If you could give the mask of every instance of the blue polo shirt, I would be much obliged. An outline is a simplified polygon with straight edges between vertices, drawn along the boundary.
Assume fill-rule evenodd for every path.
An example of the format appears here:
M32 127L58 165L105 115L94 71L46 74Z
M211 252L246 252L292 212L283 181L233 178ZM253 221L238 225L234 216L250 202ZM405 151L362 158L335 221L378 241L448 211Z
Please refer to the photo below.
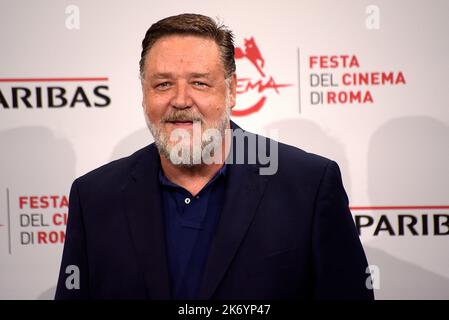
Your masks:
M161 185L163 209L165 223L167 251L172 292L173 299L193 299L197 297L211 241L223 206L226 163L195 197L187 190L169 181L160 169L159 174L159 180Z

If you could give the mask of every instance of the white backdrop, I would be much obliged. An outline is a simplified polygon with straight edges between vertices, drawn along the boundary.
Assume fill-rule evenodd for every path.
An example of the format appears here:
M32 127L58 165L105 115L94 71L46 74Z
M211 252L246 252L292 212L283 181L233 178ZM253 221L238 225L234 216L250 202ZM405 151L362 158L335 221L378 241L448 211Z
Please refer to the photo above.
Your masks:
M448 1L287 1L155 1L15 1L0 0L0 299L51 299L54 293L62 250L67 210L66 197L73 179L107 162L127 155L153 141L143 119L138 68L141 41L148 27L160 18L185 12L200 13L219 18L236 33L236 45L241 49L237 65L239 84L236 112L232 119L249 131L278 136L279 140L336 160L340 165L355 221L359 222L362 241L375 277L375 294L378 299L449 299L449 159L448 32ZM361 84L347 80L360 74L370 79L369 83ZM251 106L259 110L251 113Z

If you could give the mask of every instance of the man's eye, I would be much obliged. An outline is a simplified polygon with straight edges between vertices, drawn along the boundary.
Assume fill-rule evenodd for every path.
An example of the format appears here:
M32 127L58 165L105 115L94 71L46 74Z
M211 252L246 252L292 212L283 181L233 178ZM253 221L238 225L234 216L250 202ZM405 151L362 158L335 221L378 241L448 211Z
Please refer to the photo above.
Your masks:
M165 89L169 87L170 87L171 83L169 82L163 82L158 84L157 83L156 88Z
M194 86L200 87L204 87L209 86L205 83L200 81L195 81L193 82Z

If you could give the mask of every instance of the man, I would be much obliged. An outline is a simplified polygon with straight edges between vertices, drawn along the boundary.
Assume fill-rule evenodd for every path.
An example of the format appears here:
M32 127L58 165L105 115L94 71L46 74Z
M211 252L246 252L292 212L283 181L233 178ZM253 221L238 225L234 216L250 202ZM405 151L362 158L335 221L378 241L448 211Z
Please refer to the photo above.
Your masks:
M231 108L236 104L236 80L232 32L203 15L183 14L164 19L152 25L143 39L140 66L145 117L156 142L130 156L110 163L75 180L71 191L66 239L56 295L57 299L99 298L130 299L373 299L372 291L367 288L367 262L350 213L338 166L335 162L271 140L266 141L237 127L229 118ZM259 155L268 153L276 164L273 170L263 171L268 163Z

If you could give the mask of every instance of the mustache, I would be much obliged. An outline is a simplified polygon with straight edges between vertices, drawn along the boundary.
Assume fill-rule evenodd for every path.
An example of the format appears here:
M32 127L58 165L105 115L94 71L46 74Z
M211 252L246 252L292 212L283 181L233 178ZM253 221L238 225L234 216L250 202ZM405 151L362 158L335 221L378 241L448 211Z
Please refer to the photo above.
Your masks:
M189 111L177 110L179 111L174 111L167 115L161 118L161 123L173 122L177 121L181 121L188 122L186 121L193 122L203 122L203 120L201 116L190 111Z

